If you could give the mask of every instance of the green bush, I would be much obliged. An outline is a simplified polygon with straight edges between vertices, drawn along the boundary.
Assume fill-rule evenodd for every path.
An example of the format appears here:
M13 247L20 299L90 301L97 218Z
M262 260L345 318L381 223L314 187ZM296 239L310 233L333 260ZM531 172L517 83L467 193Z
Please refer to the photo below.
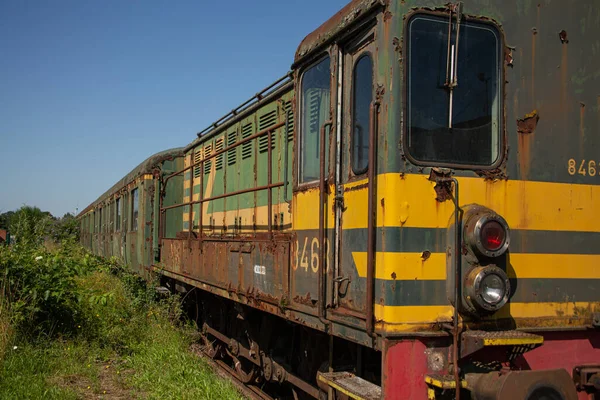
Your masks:
M16 245L0 248L0 285L3 289L3 295L10 308L15 328L26 337L65 335L73 334L82 317L80 302L82 294L75 278L90 270L92 262L90 256L82 256L81 250L73 246L62 246L53 251L27 243L20 243Z

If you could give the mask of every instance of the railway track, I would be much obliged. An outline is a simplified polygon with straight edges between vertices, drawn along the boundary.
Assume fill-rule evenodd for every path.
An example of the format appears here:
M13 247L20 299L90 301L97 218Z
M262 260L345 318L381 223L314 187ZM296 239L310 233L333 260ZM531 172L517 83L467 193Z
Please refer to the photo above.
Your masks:
M245 384L238 378L235 371L227 365L224 361L211 359L209 355L203 352L199 354L213 369L218 375L231 381L236 387L246 398L254 400L256 399L263 400L276 400L272 397L255 385Z

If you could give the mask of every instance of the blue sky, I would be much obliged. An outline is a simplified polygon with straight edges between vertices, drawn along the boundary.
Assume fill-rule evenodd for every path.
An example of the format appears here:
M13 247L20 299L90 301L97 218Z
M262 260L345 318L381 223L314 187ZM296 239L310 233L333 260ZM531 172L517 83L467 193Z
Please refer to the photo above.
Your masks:
M81 210L147 157L159 151L188 144L196 137L196 133L288 71L296 48L303 37L344 6L348 0L248 1L69 0L46 1L0 0L0 213L16 209L25 204L37 206L57 216Z

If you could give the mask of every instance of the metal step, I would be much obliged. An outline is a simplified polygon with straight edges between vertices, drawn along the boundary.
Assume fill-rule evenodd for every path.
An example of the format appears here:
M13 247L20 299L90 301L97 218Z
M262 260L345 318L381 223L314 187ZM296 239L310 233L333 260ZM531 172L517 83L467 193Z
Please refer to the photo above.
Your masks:
M454 389L456 388L456 382L454 376L448 375L441 375L434 374L430 375L425 375L425 382L429 385L443 390ZM460 383L462 388L467 388L467 383L465 380L461 380Z
M165 295L166 295L170 294L170 290L167 288L163 286L157 286L156 288L155 286L155 291L160 294Z
M541 346L544 340L542 336L520 331L512 330L508 331L466 331L461 334L461 357L465 357L486 347L490 347L505 346L510 352L512 358Z
M348 372L331 372L327 373L319 373L319 380L337 391L344 394L350 398L358 400L377 400L381 398L381 387L376 385Z

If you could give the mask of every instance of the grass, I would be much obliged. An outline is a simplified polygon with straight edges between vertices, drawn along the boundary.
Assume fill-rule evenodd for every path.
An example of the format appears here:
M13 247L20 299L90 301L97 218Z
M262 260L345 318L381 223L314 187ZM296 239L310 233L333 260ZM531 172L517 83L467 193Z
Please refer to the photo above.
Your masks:
M158 298L153 288L115 263L107 263L85 255L79 250L66 252L64 248L43 253L43 257L66 265L85 264L85 268L70 268L75 272L64 279L72 280L58 300L48 304L51 294L31 302L34 297L3 290L4 296L0 295L0 399L241 399L240 395L231 383L217 376L205 362L189 350L198 334L194 327L182 317L178 297ZM11 272L12 260L18 260L20 268L27 274L27 262L42 251L37 250L27 257L8 253L0 251L0 266ZM43 325L53 327L52 331L32 330L31 318L40 321L49 311L60 317L60 322ZM30 267L43 271L63 271L54 264L40 267L39 260ZM28 288L42 285L28 274ZM20 315L15 306L11 307L9 294L18 300ZM73 326L65 326L63 321L72 321ZM58 301L65 298L72 299L68 302Z

